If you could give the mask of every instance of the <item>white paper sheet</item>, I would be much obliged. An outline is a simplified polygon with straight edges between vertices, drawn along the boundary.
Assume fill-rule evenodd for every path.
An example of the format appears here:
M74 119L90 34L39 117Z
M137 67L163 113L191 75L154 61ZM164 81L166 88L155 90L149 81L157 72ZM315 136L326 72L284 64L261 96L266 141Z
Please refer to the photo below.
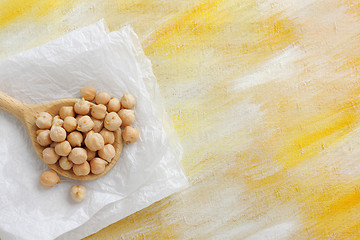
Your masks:
M88 197L81 203L75 204L70 200L69 191L71 185L79 183L73 180L62 178L62 183L51 189L42 189L39 185L39 175L47 168L35 154L25 129L16 118L1 110L0 115L0 183L2 187L0 191L0 239L53 239L61 235L62 240L84 237L187 186L188 182L180 164L182 149L172 124L164 109L156 80L153 74L150 61L145 57L135 33L127 26L118 31L109 33L103 20L92 25L73 32L52 42L0 62L0 90L26 103L40 103L66 97L80 97L79 89L89 84L100 90L108 91L112 96L121 97L124 92L131 92L137 99L135 126L140 130L140 138L136 144L126 146L116 166L105 176L97 180L89 182L81 182L87 187Z

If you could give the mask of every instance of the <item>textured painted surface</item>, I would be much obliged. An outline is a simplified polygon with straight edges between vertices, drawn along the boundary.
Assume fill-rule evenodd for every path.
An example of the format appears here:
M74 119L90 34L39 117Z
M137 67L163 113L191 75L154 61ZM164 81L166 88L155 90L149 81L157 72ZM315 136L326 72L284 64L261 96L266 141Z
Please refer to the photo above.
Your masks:
M2 0L0 4L0 57L3 58L46 42L72 30L103 18L108 22L111 30L115 30L126 24L131 24L141 40L146 53L151 60L169 113L180 136L185 152L182 162L192 184L189 189L167 198L100 231L86 239L308 239L360 239L360 127L360 82L360 4L354 0L315 1L278 0L178 1L65 0L61 1L47 0Z

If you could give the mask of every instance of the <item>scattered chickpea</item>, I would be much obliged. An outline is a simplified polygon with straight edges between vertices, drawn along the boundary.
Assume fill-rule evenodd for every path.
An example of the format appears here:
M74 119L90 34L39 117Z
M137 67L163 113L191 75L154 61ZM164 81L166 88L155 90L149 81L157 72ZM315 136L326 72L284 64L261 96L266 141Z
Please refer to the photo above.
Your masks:
M50 170L43 172L40 177L40 185L45 188L51 188L55 186L56 184L60 183L60 179L56 172L53 170Z
M74 111L78 114L85 115L89 113L90 109L90 102L86 101L83 97L82 99L77 101L74 106Z
M36 125L41 129L49 129L51 127L52 121L52 117L49 113L45 112L42 112L38 114L36 118Z
M72 149L70 143L66 140L56 145L55 150L56 153L60 156L68 156Z
M43 157L43 161L47 164L55 164L59 158L60 156L56 153L54 148L48 147L49 148L45 148L42 153Z
M37 136L37 141L39 144L40 145L44 147L49 145L53 142L52 141L50 137L50 130L43 130L45 131L41 131Z
M121 104L124 108L128 109L133 108L136 104L136 100L134 96L130 94L126 93L125 93L121 99Z
M73 107L71 106L64 106L62 107L61 107L59 112L60 118L64 120L67 116L70 116L75 117L75 112Z
M103 120L99 120L95 118L91 117L93 118L91 118L94 123L94 126L92 130L96 133L100 132L103 128Z
M91 161L94 157L95 159L96 153L95 151L92 151L86 148L87 154L87 161Z
M70 195L71 197L75 202L79 202L83 201L86 196L86 188L82 185L73 185L70 190Z
M80 90L81 95L85 100L90 101L90 102L94 100L96 95L96 90L95 88L91 86L88 86Z
M139 130L135 128L128 126L127 126L122 133L122 136L126 144L128 144L133 143L137 141L139 137Z
M100 174L104 172L105 170L105 166L109 163L104 160L100 158L95 158L90 161L90 168L92 173L95 174Z
M85 144L88 149L92 151L97 151L103 148L104 146L104 140L102 136L98 133L95 133L91 131L91 132L88 133L85 139Z
M109 162L114 158L115 154L115 149L112 144L109 144L105 145L102 149L101 148L98 152L99 157Z
M102 104L98 104L100 105L95 105L91 107L91 115L95 118L100 120L105 118L106 112L106 106Z
M118 114L114 112L111 112L107 114L104 121L104 127L109 130L111 131L115 131L115 130L119 129L122 123L122 121Z
M78 120L77 129L77 130L83 132L87 132L91 130L94 126L94 123L89 116L88 117L87 115L82 117Z
M57 142L61 142L65 140L66 138L66 132L64 128L60 127L52 127L50 131L50 137L52 141Z
M67 141L69 141L70 145L73 147L81 147L83 139L83 135L79 132L75 131L73 132L71 132L67 137Z
M90 172L90 166L88 162L86 161L80 164L74 164L73 167L73 171L75 175L80 176L88 175Z
M120 99L118 99L114 97L112 98L111 98L107 106L107 111L110 112L118 112L121 108L121 104L119 100Z
M85 149L79 147L73 148L67 158L75 164L81 164L85 162L86 162L87 158L87 153Z
M96 104L101 104L105 105L110 101L110 97L109 93L105 92L100 92L96 94L95 99Z
M102 129L100 132L100 133L104 140L104 144L113 144L115 140L115 136L113 132L106 129Z
M64 128L67 132L71 132L75 130L77 126L77 120L73 117L71 116L67 116L64 120L63 126Z
M73 166L73 162L69 161L67 157L63 156L65 157L61 157L59 160L59 163L60 167L64 170L70 170Z
M122 125L120 126L124 127L132 125L135 120L135 111L133 110L125 109L121 109L118 113L118 114L122 121Z
M57 115L53 118L52 123L52 127L56 126L61 127L62 127L64 121L61 119L59 115Z

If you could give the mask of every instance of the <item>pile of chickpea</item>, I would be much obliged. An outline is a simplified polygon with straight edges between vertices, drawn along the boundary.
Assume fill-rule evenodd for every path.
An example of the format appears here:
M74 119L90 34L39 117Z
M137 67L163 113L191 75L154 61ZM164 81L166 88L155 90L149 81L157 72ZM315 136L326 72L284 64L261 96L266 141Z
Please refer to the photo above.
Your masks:
M122 137L126 144L135 143L139 137L139 133L138 129L131 127L135 119L135 112L132 108L137 104L134 96L130 94L124 94L120 100L114 97L110 97L109 93L105 92L97 92L95 88L89 86L80 90L82 98L77 101L73 106L62 106L59 112L59 115L53 116L46 112L39 113L36 118L36 124L39 129L36 133L38 144L43 147L43 161L48 164L58 164L64 170L71 171L78 176L85 176L91 174L100 174L104 172L107 164L111 162L115 155L115 149L113 145L115 140L114 131L123 128L122 133ZM40 184L45 188L50 188L61 182L56 172L51 169L42 173L40 179ZM70 195L74 201L81 202L86 195L86 188L82 185L74 185L70 190ZM90 105L95 99L95 105Z

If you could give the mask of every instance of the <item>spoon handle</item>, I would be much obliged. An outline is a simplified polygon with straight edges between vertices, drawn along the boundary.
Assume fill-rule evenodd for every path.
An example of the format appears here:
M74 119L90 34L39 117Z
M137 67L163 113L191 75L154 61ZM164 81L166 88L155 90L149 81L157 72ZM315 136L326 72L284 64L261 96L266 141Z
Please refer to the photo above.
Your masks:
M25 104L20 101L13 98L2 92L0 92L0 109L2 109L17 117L18 119L23 120L24 118L25 110L27 109Z

